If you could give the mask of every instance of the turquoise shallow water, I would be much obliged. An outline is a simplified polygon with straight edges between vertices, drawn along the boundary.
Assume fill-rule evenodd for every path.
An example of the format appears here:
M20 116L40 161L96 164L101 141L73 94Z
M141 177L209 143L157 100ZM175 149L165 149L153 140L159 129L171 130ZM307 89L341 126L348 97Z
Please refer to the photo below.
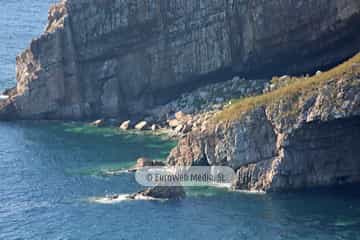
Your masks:
M138 156L146 156L161 159L174 144L165 139L143 135L131 135L108 129L98 129L77 124L24 122L16 123L0 123L0 239L229 239L360 239L360 198L358 189L354 187L345 191L317 191L292 194L262 195L228 192L224 190L207 188L187 189L188 198L181 201L154 202L150 201L128 201L106 205L90 202L90 198L103 196L114 193L124 194L143 189L135 181L132 174L109 177L101 174L103 170L117 169L131 165Z
M122 202L106 205L90 202L89 198L102 196L113 193L130 193L141 189L131 174L110 177L100 174L104 170L117 169L131 165L137 157L144 155L155 158L163 158L174 143L162 138L140 135L128 135L109 129L99 129L73 124L49 123L0 123L0 239L202 239L358 239L360 231L360 198L358 189L354 188L347 191L328 191L273 195L260 195L228 192L220 189L187 189L188 198L184 200L159 202L144 201Z
M103 174L106 170L114 170L132 165L137 157L164 158L174 143L162 138L142 135L126 134L106 128L99 129L71 123L7 122L0 124L0 239L160 239L322 239L360 239L360 192L358 187L352 187L347 189L271 195L260 195L231 192L225 190L205 188L197 189L187 189L188 198L181 201L128 201L105 205L91 202L90 198L103 196L114 193L130 193L141 189L131 174L110 177ZM0 1L0 90L14 84L15 70L15 56L19 51L27 46L31 38L37 36L43 28L46 21L48 5L54 1L14 0Z

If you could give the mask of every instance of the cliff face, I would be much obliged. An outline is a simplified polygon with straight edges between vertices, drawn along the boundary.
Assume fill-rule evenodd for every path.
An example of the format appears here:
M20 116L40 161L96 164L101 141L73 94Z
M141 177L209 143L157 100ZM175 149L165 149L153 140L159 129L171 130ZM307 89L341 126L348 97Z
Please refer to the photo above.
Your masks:
M302 80L315 82L313 86L304 88L288 96L277 96L285 91L281 89L271 96L279 97L262 105L258 99L259 106L243 112L241 116L231 116L233 120L208 123L208 127L192 132L182 139L177 147L173 150L168 159L169 163L173 165L223 165L230 166L236 170L237 176L233 184L234 189L273 191L360 182L360 54L356 61L345 73L341 68L337 76L326 73L324 82L320 84L316 83L321 77ZM235 110L240 108L227 109L226 117L230 113L236 114ZM290 91L296 87L290 84L286 89Z
M357 28L360 22L360 2L356 0L276 0L272 1L256 0L208 0L204 1L170 0L156 0L152 1L136 0L66 0L51 8L49 15L49 23L44 34L32 41L30 47L17 58L17 89L7 101L1 103L0 118L78 119L99 116L106 117L140 113L145 109L164 102L185 90L218 77L222 73L238 72L244 74L269 73L305 72L331 65L353 54L359 50L360 33Z

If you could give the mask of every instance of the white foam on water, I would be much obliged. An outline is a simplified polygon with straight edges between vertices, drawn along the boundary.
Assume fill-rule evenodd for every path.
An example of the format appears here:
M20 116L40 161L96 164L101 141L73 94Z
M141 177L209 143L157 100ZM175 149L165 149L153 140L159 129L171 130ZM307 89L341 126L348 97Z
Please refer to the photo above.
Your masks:
M220 188L225 189L223 188L227 189L231 189L232 184L230 183L215 183L217 184L212 184L209 186L216 188Z
M114 204L126 201L163 201L167 199L159 199L146 196L139 195L134 198L130 198L131 194L121 194L119 195L112 196L98 197L92 197L87 200L92 203L103 204Z
M355 221L350 221L352 220L346 221L346 220L344 221L339 221L335 222L334 226L339 227L344 227L354 225L358 223Z
M154 201L163 201L167 199L159 199L151 197L140 195L139 195L135 197L136 198L132 200L145 200L149 201L147 200Z
M5 100L9 98L9 96L5 95L0 95L0 100Z
M120 194L122 195L118 195L115 197L93 197L89 198L89 202L93 203L106 204L112 204L121 202L126 201L133 200L128 197L131 195L127 194Z
M246 194L250 194L263 195L267 193L265 191L257 190L234 190L232 191Z
M104 170L100 172L104 175L113 176L124 174L130 173L130 171L126 169L123 169L119 170Z

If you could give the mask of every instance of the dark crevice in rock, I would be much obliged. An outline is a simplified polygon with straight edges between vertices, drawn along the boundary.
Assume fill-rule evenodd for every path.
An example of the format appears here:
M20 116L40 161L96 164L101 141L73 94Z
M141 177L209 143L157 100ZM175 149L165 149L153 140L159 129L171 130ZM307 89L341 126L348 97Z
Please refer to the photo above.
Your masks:
M284 149L284 159L281 166L282 171L278 177L284 179L277 183L279 188L289 189L310 187L317 186L325 186L352 183L360 181L360 117L352 117L347 119L338 119L326 122L315 122L308 124L297 130L290 136L287 145Z

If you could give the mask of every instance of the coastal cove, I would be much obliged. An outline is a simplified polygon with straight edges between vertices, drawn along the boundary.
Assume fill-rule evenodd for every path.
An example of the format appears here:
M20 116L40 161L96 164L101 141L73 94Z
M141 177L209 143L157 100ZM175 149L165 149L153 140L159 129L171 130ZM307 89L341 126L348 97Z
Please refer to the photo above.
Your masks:
M220 117L241 116L232 112L243 110L242 99L251 104L273 96L271 88L282 90L280 85L299 81L287 75L272 79L259 79L249 81L239 75L229 77L228 82L219 82L198 88L153 109L146 109L152 118L148 123L145 131L133 130L136 123L147 121L145 117L131 122L130 130L119 129L120 124L92 126L90 122L33 120L0 121L0 240L84 239L129 240L187 239L232 240L308 240L360 240L360 185L337 185L326 188L312 188L305 190L266 193L254 190L263 188L246 188L252 184L238 182L238 190L210 187L185 187L186 197L178 200L129 199L124 196L142 191L146 188L136 182L134 173L120 171L133 168L139 158L147 158L154 162L182 163L207 164L214 163L224 164L224 160L239 160L238 165L241 179L248 180L252 174L247 171L248 159L241 153L248 151L260 159L269 152L273 154L276 140L265 110L252 112L248 122L237 119L238 125L227 125L222 128L208 125L218 112L225 109ZM40 35L46 26L49 7L59 0L8 0L1 3L0 12L0 92L15 85L16 73L16 58L20 52L29 47L29 42ZM324 139L325 134L340 129L332 138L325 139L327 143L337 140L344 144L332 145L344 151L322 155L324 165L331 166L326 157L335 155L340 159L351 156L351 163L357 163L357 148L360 125L356 105L353 111L344 111L351 120L321 125L312 125L302 130L286 150L303 142L308 142L310 147L317 146L318 139ZM360 86L360 55L357 55L358 65L352 65L352 85L341 77L332 83L321 87L326 90L338 82L345 84L333 88L335 93L343 89L355 89L349 102L354 103ZM309 158L306 154L299 160L318 159L320 155L318 149ZM270 151L260 154L251 148L269 146ZM102 123L111 119L104 116L96 117L93 121ZM214 64L199 63L201 68L218 64L211 54ZM160 134L162 130L177 133L173 136ZM80 3L86 5L86 1L72 0L75 7ZM245 142L237 139L253 139L244 149ZM330 42L342 43L343 39L335 37ZM140 72L136 68L128 70L131 76L138 77L130 71ZM290 170L302 165L295 161ZM273 118L281 123L282 114ZM344 97L340 95L338 103L344 103ZM257 67L250 60L248 68ZM216 29L224 29L222 25L215 24ZM345 55L350 52L351 48L343 50ZM300 68L315 63L318 58ZM319 108L319 113L330 112ZM175 119L169 120L168 115L174 115ZM317 138L300 138L313 135ZM273 7L269 1L268 10ZM232 153L239 153L236 159ZM345 142L343 135L349 136ZM354 34L349 30L348 37ZM298 152L311 152L306 149ZM294 114L296 120L301 118ZM86 0L93 3L97 0ZM319 75L327 73L319 71ZM111 86L105 89L113 90Z

